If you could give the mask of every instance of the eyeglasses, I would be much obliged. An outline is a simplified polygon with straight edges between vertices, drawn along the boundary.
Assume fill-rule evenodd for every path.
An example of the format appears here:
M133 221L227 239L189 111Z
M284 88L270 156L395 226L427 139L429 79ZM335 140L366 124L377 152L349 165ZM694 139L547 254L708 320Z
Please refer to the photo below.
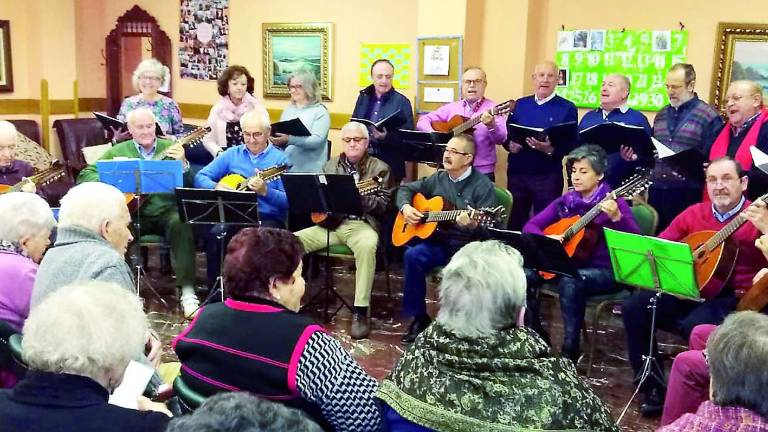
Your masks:
M303 85L301 84L293 84L295 85L290 85L288 86L290 90L298 90L303 89Z
M260 139L266 135L262 132L247 132L243 131L242 134L245 140L246 139L250 139L255 140Z
M455 149L451 148L446 148L445 151L447 153L458 155L467 156L471 153L464 152L461 152Z
M161 81L161 77L156 76L142 75L141 77L140 75L140 80L149 81Z
M367 139L368 138L362 137L345 137L341 140L345 143L349 143L353 141L356 143L359 143Z
M708 178L707 177L706 182L708 185L715 186L719 183L720 184L725 185L741 180L738 178L726 177L724 178Z
M485 80L483 79L476 79L474 80L463 80L463 84L466 86L475 85L479 85L485 83Z

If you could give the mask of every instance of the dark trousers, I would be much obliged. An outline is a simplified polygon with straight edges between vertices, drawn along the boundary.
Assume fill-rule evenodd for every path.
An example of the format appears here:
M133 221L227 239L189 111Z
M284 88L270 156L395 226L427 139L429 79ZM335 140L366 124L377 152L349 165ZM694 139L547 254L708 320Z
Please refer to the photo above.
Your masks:
M521 230L524 224L529 220L532 207L535 214L539 213L554 200L562 194L563 184L562 173L558 171L539 175L516 174L508 173L508 189L511 193L514 199L509 221L509 229L514 230Z
M222 271L222 254L226 255L226 249L229 241L245 227L221 224L217 224L210 230L206 239L207 277L209 290L213 289L217 279ZM271 219L262 219L260 227L284 228L285 226L282 221Z
M693 204L701 201L703 185L696 183L692 184L681 182L674 184L667 183L663 185L654 183L649 190L649 204L655 208L659 216L658 225L658 233L666 228L676 216Z
M423 316L427 314L426 309L426 276L436 267L446 265L450 259L450 255L443 246L428 242L424 242L408 247L404 255L404 278L403 311L406 316Z
M611 294L620 291L622 286L614 282L612 270L603 268L585 268L577 270L583 279L578 279L567 277L559 277L556 281L564 327L563 351L577 354L580 350L580 335L585 314L586 304L589 297ZM528 299L527 306L531 316L526 316L526 324L547 340L550 339L540 322L539 307L539 297L538 288L544 281L536 271L525 269L528 288Z
M725 290L719 296L701 303L689 300L685 300L664 294L658 298L656 309L656 328L675 333L688 340L692 330L697 324L720 324L728 314L734 310L738 301L733 295L731 290ZM651 336L651 325L652 311L649 307L651 298L657 294L651 291L641 290L626 299L622 308L622 313L627 341L627 347L629 360L636 377L642 371L643 363L643 356L648 354L649 343ZM656 363L652 365L653 370L663 379L663 368L658 359L658 349L654 334L653 355ZM644 390L664 384L655 380L648 380Z

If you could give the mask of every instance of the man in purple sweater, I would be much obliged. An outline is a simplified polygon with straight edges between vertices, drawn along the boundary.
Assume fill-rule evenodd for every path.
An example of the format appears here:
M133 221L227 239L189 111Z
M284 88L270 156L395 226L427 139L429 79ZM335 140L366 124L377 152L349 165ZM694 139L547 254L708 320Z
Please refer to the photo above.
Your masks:
M495 181L496 145L505 143L506 137L506 131L504 117L495 117L489 112L496 104L492 100L485 98L485 92L487 85L486 73L479 67L471 66L466 68L462 76L462 99L458 101L447 104L432 112L421 116L416 126L419 131L434 131L431 125L432 121L447 121L457 114L469 118L481 115L481 123L475 126L473 136L476 146L476 152L473 167L486 176Z

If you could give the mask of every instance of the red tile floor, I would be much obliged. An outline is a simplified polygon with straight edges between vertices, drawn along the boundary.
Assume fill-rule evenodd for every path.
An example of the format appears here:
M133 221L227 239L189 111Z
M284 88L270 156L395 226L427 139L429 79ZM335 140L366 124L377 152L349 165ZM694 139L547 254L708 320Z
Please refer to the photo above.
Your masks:
M380 380L387 375L407 347L400 343L400 337L407 331L408 321L399 316L402 293L402 272L399 266L394 266L390 277L392 296L387 295L383 272L377 272L372 298L372 333L368 339L355 341L349 337L348 329L351 318L350 312L344 309L325 326L354 356L368 373ZM611 315L599 336L591 378L586 378L598 394L609 406L614 418L618 418L634 390L631 371L626 358L623 327L620 317ZM171 279L159 273L158 266L152 266L154 260L150 260L149 276L148 280L169 305L165 305L146 286L142 288L142 295L148 308L151 326L160 333L166 346L164 356L166 361L175 361L175 356L169 345L171 339L185 327ZM544 296L542 307L542 317L549 328L556 351L562 338L562 324L558 305L554 299ZM642 418L637 411L639 403L635 399L621 423L622 431L651 431L658 427L658 420ZM340 263L333 266L333 273L337 292L351 303L354 291L354 271ZM661 348L665 354L672 355L684 350L683 340L666 334L660 334ZM320 271L319 275L307 283L305 301L324 287L324 272ZM428 310L433 316L437 309L435 282L430 281L428 293ZM323 324L322 306L315 305L309 313ZM587 359L585 355L579 362L578 368L585 376ZM199 265L201 281L203 276L204 260ZM200 292L198 296L204 299L205 293ZM586 349L587 345L584 341L582 349Z

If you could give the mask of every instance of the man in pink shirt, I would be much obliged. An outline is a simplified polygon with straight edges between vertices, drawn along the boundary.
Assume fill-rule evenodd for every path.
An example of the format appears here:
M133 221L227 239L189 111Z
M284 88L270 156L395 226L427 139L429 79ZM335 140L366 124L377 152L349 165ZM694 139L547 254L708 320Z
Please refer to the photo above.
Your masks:
M471 66L466 68L462 76L462 99L456 102L449 103L430 113L421 116L416 126L419 131L434 131L431 125L433 121L447 121L455 115L459 115L469 118L481 115L481 123L475 126L473 134L476 145L476 153L473 166L480 172L495 181L496 145L502 145L506 140L506 131L505 118L501 116L495 118L489 112L496 104L489 99L485 98L485 92L487 85L486 73L479 67Z

